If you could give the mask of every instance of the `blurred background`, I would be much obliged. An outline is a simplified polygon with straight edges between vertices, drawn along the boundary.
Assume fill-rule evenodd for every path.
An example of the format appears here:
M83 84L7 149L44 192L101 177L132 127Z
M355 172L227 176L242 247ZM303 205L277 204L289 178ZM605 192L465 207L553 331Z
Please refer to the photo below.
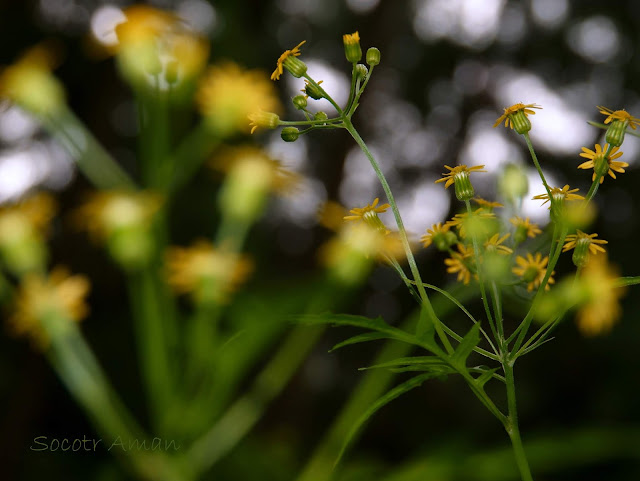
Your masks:
M578 170L580 149L601 141L602 131L586 123L602 120L597 104L640 116L638 44L640 32L639 1L540 0L275 0L229 1L184 0L147 2L178 13L211 40L211 62L229 59L270 74L280 53L306 39L302 56L311 73L340 104L347 100L351 70L344 58L341 35L358 30L364 50L373 45L383 53L354 121L388 176L409 230L417 238L431 224L444 221L459 209L452 191L435 184L446 164L485 165L489 173L472 178L480 197L495 199L496 174L508 163L525 165L530 174L530 197L543 193L522 139L505 127L491 128L504 107L517 102L541 104L532 121L531 137L550 185L590 188L591 174ZM522 434L538 480L640 480L639 299L632 287L624 303L624 317L608 336L584 339L570 317L557 332L557 339L519 361L517 374ZM370 422L337 479L442 480L515 479L507 436L458 379L431 382L379 412ZM70 106L127 171L135 170L136 111L130 92L117 74L113 60L96 55L95 43L112 43L111 30L131 1L45 0L19 2L0 0L0 65L11 64L21 51L45 39L55 39L65 56L56 73L66 87ZM317 226L316 213L323 202L333 199L349 207L362 206L384 195L368 162L346 132L316 132L285 144L277 132L262 131L253 138L289 168L307 177L297 195L271 201L268 213L253 231L247 248L261 263L254 286L312 277L318 269L317 249L329 234ZM250 435L219 465L211 480L294 480L361 374L356 368L368 365L378 346L362 345L330 354L326 351L349 333L330 329ZM3 335L0 339L0 448L2 479L87 479L128 479L108 453L36 453L28 450L35 436L76 438L94 431L42 357L25 343ZM126 305L120 275L107 256L62 221L56 225L52 238L53 258L93 278L92 315L82 328L112 380L135 411L142 409ZM64 218L89 188L69 157L28 115L5 104L0 110L0 202L10 202L37 186L57 192ZM640 139L628 136L621 150L630 166L617 180L607 178L595 199L599 213L592 231L609 241L609 256L623 275L640 275L638 246L640 193L636 191ZM398 323L414 306L393 270L380 265L343 310ZM207 233L201 206L213 203L214 176L198 175L177 199L182 215L172 221L172 237L180 244ZM442 286L453 281L446 273L440 253L432 249L419 252L418 260L426 282ZM289 101L304 85L287 74L277 84L289 118L299 118ZM543 226L549 212L537 202L525 202L525 214ZM560 260L559 273L571 270L569 257ZM316 101L317 109L329 111L329 106Z

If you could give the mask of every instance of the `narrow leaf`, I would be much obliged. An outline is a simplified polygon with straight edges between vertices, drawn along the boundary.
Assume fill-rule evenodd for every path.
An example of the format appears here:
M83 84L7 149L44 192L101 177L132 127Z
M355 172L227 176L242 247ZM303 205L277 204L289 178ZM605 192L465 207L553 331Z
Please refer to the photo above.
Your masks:
M474 324L467 334L463 338L458 346L452 356L452 363L459 367L463 368L465 367L467 358L480 341L479 328L479 324Z
M343 443L340 451L334 465L336 467L343 457L350 442L367 420L380 409L390 402L407 392L417 387L430 378L434 377L434 373L426 373L414 377L390 390L371 405L358 419L354 424L347 435Z
M412 357L407 357L399 358L386 362L364 368L360 368L360 370L364 370L380 368L387 368L403 366L418 365L432 366L435 365L446 365L446 362L439 358L434 356L416 356Z
M354 344L376 340L385 339L395 339L395 338L384 333L378 332L368 332L363 334L362 334L351 337L337 344L331 348L329 352L332 352L345 346Z
M475 379L475 383L478 387L482 388L489 380L493 378L495 373L497 372L499 368L493 368L495 369L486 370L479 376Z

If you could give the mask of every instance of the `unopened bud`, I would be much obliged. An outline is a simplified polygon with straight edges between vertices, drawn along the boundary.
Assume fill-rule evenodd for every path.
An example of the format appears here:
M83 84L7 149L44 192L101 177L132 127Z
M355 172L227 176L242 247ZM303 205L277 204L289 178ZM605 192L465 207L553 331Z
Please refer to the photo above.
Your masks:
M380 63L381 55L379 49L375 48L376 47L372 47L367 50L366 59L366 63L370 66L375 66L379 64Z
M356 79L360 80L364 80L368 74L368 70L366 66L362 64L357 64L355 70Z
M454 176L454 180L455 192L457 199L461 201L466 201L470 200L475 196L475 192L470 180L468 172L460 172Z
M286 142L293 142L297 140L299 136L299 130L295 127L286 127L282 129L281 134L281 138Z
M606 143L607 143L614 147L618 147L621 146L624 140L625 133L629 123L628 121L614 120L607 129L606 134Z
M360 39L359 34L357 31L352 34L347 34L343 35L343 42L345 50L345 55L347 60L351 63L356 63L360 61L362 57L362 51L360 45Z
M299 110L302 110L307 107L307 100L305 96L301 95L296 95L298 96L293 97L292 102L295 108Z
M316 100L323 98L323 94L321 89L315 84L310 83L306 83L304 91L308 96Z
M328 120L328 117L326 113L322 111L318 111L314 116L314 120L319 120L324 121Z

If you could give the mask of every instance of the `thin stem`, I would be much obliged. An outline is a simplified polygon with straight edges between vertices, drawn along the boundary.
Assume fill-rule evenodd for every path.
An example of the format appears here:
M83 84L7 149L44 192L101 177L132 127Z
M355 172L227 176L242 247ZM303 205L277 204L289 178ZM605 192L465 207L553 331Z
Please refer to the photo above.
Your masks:
M324 98L328 100L333 106L339 114L341 116L343 116L343 111L327 92L317 83L305 72L304 78L321 92Z
M369 160L381 184L393 211L401 239L413 277L415 281L426 312L447 352L452 353L453 349L449 340L442 329L441 322L436 315L425 290L412 252L400 213L389 185L382 171L363 140L358 133L349 119L344 119L344 125L365 154ZM425 326L419 326L418 329L425 329Z
M507 390L508 416L504 425L507 432L511 440L516 461L518 467L521 475L522 481L533 481L533 479L526 456L520 435L518 423L518 418L516 401L515 384L513 368L513 362L505 362L503 366L505 374L505 381Z
M543 172L539 163L534 149L528 133L524 133L523 136L526 142L531 156L545 188L549 197L551 203L553 203L552 195L551 194L551 190L544 176Z

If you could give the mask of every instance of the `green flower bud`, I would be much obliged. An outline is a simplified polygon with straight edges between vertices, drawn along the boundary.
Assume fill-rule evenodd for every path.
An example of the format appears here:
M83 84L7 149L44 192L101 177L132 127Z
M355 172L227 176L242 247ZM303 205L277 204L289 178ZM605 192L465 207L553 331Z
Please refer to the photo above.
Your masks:
M293 142L297 140L299 136L299 130L295 127L286 127L282 129L281 134L281 138L286 142Z
M516 132L520 134L524 134L531 130L531 123L528 118L526 114L523 110L519 110L509 116L513 124L513 127Z
M588 259L590 240L588 239L579 239L576 243L572 257L572 261L576 267L583 267L587 265Z
M296 95L298 96L293 97L292 102L296 109L301 110L302 110L307 107L307 100L305 96L301 95Z
M356 32L352 34L347 34L343 35L343 42L345 50L345 55L347 60L351 63L356 63L360 61L362 57L362 51L360 45L360 41L359 34L356 30Z
M362 64L357 64L355 70L356 79L360 80L364 80L368 74L368 70L366 66Z
M471 200L475 196L475 192L469 177L468 172L460 172L454 176L454 180L455 192L457 199L461 201L466 201Z
M303 76L307 71L307 67L305 63L296 56L289 56L284 60L283 65L294 77L299 78Z
M316 100L318 100L324 97L323 93L317 85L307 82L304 89L304 93L310 97Z
M614 120L607 129L606 134L606 143L607 143L614 147L618 147L622 145L627 127L628 127L629 121Z
M366 59L366 63L371 66L375 66L379 64L380 63L381 55L379 49L375 48L376 47L372 47L367 50Z
M328 117L326 113L322 111L318 111L314 116L315 121L316 120L320 120L324 121L328 120Z

